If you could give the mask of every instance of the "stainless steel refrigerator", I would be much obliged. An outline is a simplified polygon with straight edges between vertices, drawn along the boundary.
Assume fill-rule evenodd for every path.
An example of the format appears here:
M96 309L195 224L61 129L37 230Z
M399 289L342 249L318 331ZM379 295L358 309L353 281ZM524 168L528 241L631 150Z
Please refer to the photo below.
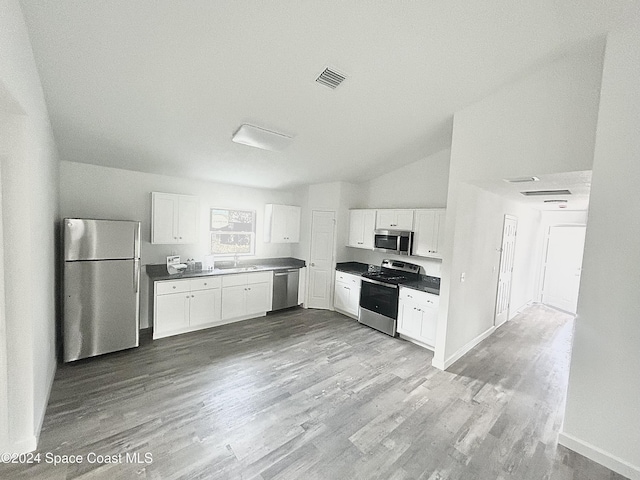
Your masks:
M63 360L67 362L139 346L140 234L140 222L68 218L64 220L63 323Z

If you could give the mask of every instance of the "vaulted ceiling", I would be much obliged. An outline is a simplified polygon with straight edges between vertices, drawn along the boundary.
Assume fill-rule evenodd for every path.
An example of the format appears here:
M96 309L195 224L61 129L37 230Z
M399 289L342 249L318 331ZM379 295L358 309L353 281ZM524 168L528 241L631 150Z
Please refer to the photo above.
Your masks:
M55 136L62 159L140 171L198 178L219 182L270 188L287 188L302 184L339 180L361 182L450 146L453 113L581 42L604 33L623 20L636 1L499 0L470 2L465 0L394 2L385 1L215 0L101 0L21 0L41 78ZM231 142L232 135L244 122L293 136L293 143L282 152L265 151ZM348 76L335 91L314 81L327 65Z

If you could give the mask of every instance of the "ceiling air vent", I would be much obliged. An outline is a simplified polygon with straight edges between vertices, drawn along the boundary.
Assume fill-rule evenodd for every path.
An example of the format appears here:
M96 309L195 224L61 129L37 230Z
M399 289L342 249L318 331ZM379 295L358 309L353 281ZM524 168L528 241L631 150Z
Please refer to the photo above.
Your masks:
M525 196L542 196L565 195L571 195L570 191L566 189L561 189L557 190L541 190L531 191L519 192Z
M530 177L521 177L515 178L505 179L503 180L509 183L521 183L536 182L541 180L537 177L533 176L528 176Z
M317 82L330 88L333 89L337 88L346 78L346 76L333 70L328 67L326 67L322 73L316 78L316 82Z

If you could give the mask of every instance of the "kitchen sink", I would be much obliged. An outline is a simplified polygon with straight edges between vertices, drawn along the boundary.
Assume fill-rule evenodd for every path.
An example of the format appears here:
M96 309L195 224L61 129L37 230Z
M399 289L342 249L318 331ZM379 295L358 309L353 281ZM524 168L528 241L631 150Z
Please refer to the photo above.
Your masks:
M240 266L227 265L223 266L216 267L222 270L237 272L245 272L257 270L259 267L255 265L244 265Z

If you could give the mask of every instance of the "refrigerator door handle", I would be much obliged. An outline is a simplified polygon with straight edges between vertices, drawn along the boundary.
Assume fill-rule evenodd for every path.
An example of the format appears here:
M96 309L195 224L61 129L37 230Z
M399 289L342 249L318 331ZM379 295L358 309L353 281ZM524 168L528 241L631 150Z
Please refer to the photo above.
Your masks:
M134 293L138 293L139 289L140 277L139 259L135 258L133 263L134 267Z

